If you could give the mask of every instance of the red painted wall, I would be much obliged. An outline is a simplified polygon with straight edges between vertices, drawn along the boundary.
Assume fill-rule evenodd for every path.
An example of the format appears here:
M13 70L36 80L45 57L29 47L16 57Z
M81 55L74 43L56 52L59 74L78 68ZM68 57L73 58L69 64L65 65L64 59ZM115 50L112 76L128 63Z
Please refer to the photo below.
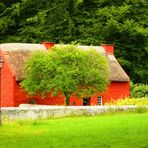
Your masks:
M16 107L20 105L21 104L29 104L29 101L33 99L36 100L36 104L43 105L63 105L65 104L64 97L62 96L54 96L54 97L50 94L46 97L42 99L41 98L40 96L28 96L26 92L21 90L18 82L14 82L14 106ZM70 105L80 106L84 104L83 103L82 99L77 98L75 97L71 97L70 100Z
M19 82L16 82L14 79L14 106L16 106L16 107L20 105L21 104L26 104L26 103L28 104L30 100L35 99L37 104L44 105L63 105L65 104L64 97L62 96L58 96L52 97L50 93L47 97L46 97L43 99L42 100L40 96L28 96L27 93L20 88ZM83 103L82 99L77 98L73 96L70 99L70 105L74 105L79 106L83 105ZM92 105L91 103L90 105Z
M70 99L70 106L74 106L72 105L78 106L82 106L83 104L83 103L82 99L72 96Z
M42 100L40 96L28 96L27 93L20 88L19 82L16 82L14 79L14 106L16 106L16 107L20 105L21 104L26 104L26 103L28 104L30 100L34 99L35 101L36 99L36 103L42 105L63 105L65 104L64 97L60 95L58 96L54 96L54 97L50 94L46 97L43 99ZM73 96L70 99L70 105L74 105L75 104L77 106L84 104L83 103L82 99L79 99Z
M103 95L103 104L104 104L111 101L112 99L115 100L122 98L125 98L130 96L130 82L112 82L109 86L107 90Z
M19 82L16 82L14 79L14 99L15 101L14 106L19 106L21 104L26 104L26 103L28 104L32 99L36 100L36 104L49 105L62 105L64 104L64 100L63 96L52 97L50 94L46 97L43 99L42 100L40 96L30 96L24 91L20 88Z
M14 83L14 104L7 104L7 106L19 106L21 104L28 104L30 100L35 99L37 104L44 105L64 105L64 98L63 96L59 96L53 97L49 94L46 98L42 99L38 96L34 96L32 97L27 95L27 93L21 90L19 84L19 83L14 80L13 85ZM91 97L89 104L90 105L98 105L97 98L98 96L102 96L103 98L103 105L105 105L105 103L109 102L113 99L116 100L120 98L128 97L129 95L129 82L112 82L109 86L106 92L102 94L102 95L98 93L97 95ZM75 97L71 97L70 100L70 105L80 106L83 105L83 100Z
M18 106L21 104L29 103L30 100L35 99L37 104L48 105L64 105L64 97L62 96L53 97L49 94L46 98L42 99L38 96L34 96L32 97L28 96L26 92L21 89L19 83L15 81L15 79L12 74L7 65L5 64L2 70L2 106ZM101 94L98 93L97 95L91 97L89 104L90 105L98 105L97 102L97 98L98 96L102 96L103 98L103 105L105 105L105 103L109 102L113 99L116 100L120 98L124 98L129 96L130 94L130 90L129 82L112 82L108 87L107 91L101 95ZM79 106L83 105L83 101L82 100L72 96L70 99L70 105L74 105Z
M1 97L1 103L2 107L14 106L14 102L13 100L14 96L13 89L13 83L14 75L13 75L11 70L8 64L8 63L5 58L2 54L1 50L0 52L0 56L1 55L4 61L4 62L1 72L1 95L0 93Z

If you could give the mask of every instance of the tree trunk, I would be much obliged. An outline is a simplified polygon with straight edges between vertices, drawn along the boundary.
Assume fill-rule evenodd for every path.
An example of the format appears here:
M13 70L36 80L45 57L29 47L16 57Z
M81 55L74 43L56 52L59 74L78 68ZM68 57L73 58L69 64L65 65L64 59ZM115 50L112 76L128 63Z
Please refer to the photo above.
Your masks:
M67 99L66 97L66 106L69 106L70 100L69 96Z
M66 92L63 92L63 93L65 97L65 102L66 106L69 106L70 100L70 94Z

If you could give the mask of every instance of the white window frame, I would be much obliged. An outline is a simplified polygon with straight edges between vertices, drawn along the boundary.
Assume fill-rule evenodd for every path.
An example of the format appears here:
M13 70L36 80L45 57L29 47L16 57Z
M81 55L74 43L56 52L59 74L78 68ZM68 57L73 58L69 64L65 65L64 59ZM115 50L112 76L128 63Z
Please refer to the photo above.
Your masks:
M103 99L102 96L99 96L97 97L97 103L98 103L98 106L102 106L102 101L103 101ZM99 102L101 102L99 103ZM100 99L100 100L99 99ZM101 104L100 104L101 103Z

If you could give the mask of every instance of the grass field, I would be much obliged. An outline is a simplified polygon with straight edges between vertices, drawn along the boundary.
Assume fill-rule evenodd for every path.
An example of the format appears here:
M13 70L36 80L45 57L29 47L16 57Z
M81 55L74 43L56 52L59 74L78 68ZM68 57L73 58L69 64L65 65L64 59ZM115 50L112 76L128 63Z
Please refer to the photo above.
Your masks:
M5 121L4 125L0 129L0 148L148 148L148 113L136 114L127 113L129 114L121 114L103 115L92 117L75 117L67 118L42 120L30 121L25 121L7 122Z

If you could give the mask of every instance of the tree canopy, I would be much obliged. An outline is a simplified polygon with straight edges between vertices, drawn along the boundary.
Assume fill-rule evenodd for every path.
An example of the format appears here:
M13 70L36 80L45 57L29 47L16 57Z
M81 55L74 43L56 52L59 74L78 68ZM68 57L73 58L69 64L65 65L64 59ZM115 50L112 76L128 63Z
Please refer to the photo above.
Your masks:
M49 93L50 93L54 96L61 95L65 96L66 100L66 105L68 105L70 96L73 95L78 96L79 98L93 95L99 92L103 92L106 88L109 82L109 67L107 59L104 55L99 54L96 50L91 48L86 51L79 49L74 45L64 46L61 45L60 47L53 47L49 52L43 52L39 51L32 54L31 58L27 61L26 66L25 73L26 71L25 79L21 83L21 85L30 95L41 94L43 97Z
M87 45L99 45L103 43L114 44L116 48L115 54L118 59L120 63L129 75L134 82L148 83L148 57L148 8L147 10L148 5L147 0L115 0L62 0L34 0L36 1L28 0L1 0L0 5L0 43L11 42L24 42L39 43L45 41L51 41L57 43L69 43L74 42Z

